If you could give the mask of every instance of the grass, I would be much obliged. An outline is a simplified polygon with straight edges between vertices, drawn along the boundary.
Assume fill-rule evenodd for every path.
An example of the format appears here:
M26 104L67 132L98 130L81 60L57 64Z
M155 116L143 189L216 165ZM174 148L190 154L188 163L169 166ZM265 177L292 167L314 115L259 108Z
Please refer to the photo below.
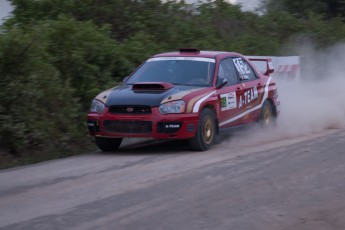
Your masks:
M42 152L37 150L33 151L22 152L19 154L12 154L3 149L0 148L0 169L6 169L21 166L33 164L50 160L59 159L82 154L86 152L94 151L96 148L94 144L90 142L81 146L74 146L67 150L63 152Z

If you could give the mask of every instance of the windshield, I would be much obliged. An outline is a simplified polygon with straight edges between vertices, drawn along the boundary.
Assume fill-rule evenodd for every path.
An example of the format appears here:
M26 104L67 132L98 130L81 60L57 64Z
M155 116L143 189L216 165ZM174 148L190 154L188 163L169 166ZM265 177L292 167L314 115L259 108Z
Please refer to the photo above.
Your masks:
M127 84L132 84L138 82L168 82L177 85L206 86L211 86L213 78L214 68L215 64L215 60L210 58L182 57L161 57L157 58L152 58L147 61L131 76L127 82Z

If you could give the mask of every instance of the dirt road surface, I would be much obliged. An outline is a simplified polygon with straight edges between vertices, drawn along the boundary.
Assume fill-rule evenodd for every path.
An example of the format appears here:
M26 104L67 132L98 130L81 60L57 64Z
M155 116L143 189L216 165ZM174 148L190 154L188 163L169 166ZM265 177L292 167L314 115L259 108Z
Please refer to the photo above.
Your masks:
M106 229L175 230L219 229L230 230L281 230L312 230L345 229L345 129L334 129L303 136L251 144L250 140L241 144L223 142L206 152L195 152L187 151L183 142L163 142L141 143L125 146L117 153L106 154L98 152L29 166L0 171L0 229L45 229Z

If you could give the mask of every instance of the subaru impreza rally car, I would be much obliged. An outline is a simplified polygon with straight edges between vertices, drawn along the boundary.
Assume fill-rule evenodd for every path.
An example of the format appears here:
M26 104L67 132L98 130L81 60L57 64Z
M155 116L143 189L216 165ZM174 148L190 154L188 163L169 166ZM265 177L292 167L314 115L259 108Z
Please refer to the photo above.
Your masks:
M208 51L201 51L197 49L181 49L177 52L158 54L149 59L136 69L129 77L125 78L122 85L107 90L96 96L92 102L87 118L87 123L90 134L94 136L97 146L104 151L112 151L118 149L123 138L134 137L144 137L160 139L186 139L193 150L203 151L209 149L214 143L221 131L254 123L265 125L273 124L279 113L280 103L275 82L269 75L274 71L270 60L257 58L251 61L265 61L267 68L266 72L262 73L256 69L252 62L243 55L232 52Z

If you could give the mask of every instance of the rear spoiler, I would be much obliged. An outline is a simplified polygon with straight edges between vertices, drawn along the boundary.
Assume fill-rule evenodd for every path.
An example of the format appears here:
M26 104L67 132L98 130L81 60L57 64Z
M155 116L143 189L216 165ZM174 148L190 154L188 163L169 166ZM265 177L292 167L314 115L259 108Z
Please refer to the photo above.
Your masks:
M257 57L247 57L249 61L253 62L253 63L264 75L268 76L273 73L274 73L274 69L273 65L272 60L271 58L267 58L261 57L263 58ZM261 67L263 68L260 68Z
M293 80L299 80L301 77L301 64L300 57L298 56L245 56L248 61L252 64L253 64L256 69L267 76L274 71L274 77L277 78L282 78L290 81Z

